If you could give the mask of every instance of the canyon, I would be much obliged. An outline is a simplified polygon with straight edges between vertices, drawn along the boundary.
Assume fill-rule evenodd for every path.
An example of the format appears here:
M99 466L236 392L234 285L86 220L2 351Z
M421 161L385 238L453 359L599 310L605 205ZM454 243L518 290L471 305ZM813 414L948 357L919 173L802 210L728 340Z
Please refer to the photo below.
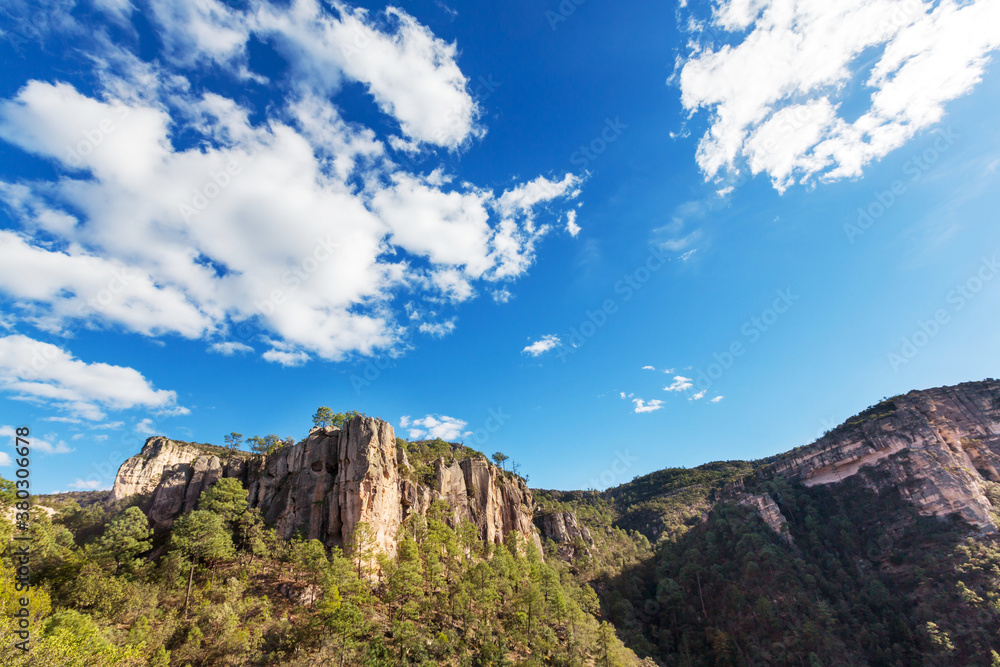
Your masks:
M394 555L398 530L409 515L427 513L436 500L447 504L449 525L472 522L483 539L498 544L512 531L539 547L545 538L561 545L594 543L589 531L572 512L541 511L525 481L479 455L434 459L430 479L415 475L404 445L388 422L368 417L355 417L339 428L314 428L304 440L263 457L159 436L149 438L140 453L124 462L118 472L110 498L117 502L138 496L154 528L166 528L181 514L195 508L201 492L222 477L237 478L248 490L250 508L255 506L283 539L297 534L329 546L348 547L358 524L370 526L377 549ZM989 380L908 393L888 399L858 414L811 444L756 463L752 474L715 496L712 502L736 502L752 508L786 542L790 541L780 507L768 493L748 493L744 487L776 476L806 486L835 485L854 477L876 492L896 491L922 514L943 517L956 515L980 533L996 533L999 524L990 497L994 484L1000 484L1000 382Z

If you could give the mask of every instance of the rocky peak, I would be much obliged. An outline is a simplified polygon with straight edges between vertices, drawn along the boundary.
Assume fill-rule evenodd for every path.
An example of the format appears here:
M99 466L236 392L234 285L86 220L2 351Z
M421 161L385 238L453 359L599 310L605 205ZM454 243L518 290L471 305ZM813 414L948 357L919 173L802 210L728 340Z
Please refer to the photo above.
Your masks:
M809 445L776 457L764 470L765 474L782 475L808 486L835 484L858 474L876 492L891 486L923 514L941 516L956 514L969 523L991 533L998 529L993 507L986 494L988 484L1000 482L1000 382L988 380L907 393L887 400L861 413Z
M531 521L534 505L530 491L521 479L504 472L480 456L447 463L442 459L435 462L435 481L429 485L414 479L405 449L397 446L393 427L380 419L356 417L341 428L314 428L306 439L264 457L242 454L225 461L218 456L225 450L158 437L149 439L141 452L121 465L111 497L118 500L138 494L151 494L147 512L156 527L168 526L180 514L195 508L200 492L223 476L239 478L249 490L249 506L258 508L284 539L299 534L332 546L349 546L358 523L364 522L371 528L376 547L387 554L395 554L397 529L410 513L425 514L434 500L445 500L451 509L451 524L469 521L478 527L484 539L499 543L512 530L541 545Z

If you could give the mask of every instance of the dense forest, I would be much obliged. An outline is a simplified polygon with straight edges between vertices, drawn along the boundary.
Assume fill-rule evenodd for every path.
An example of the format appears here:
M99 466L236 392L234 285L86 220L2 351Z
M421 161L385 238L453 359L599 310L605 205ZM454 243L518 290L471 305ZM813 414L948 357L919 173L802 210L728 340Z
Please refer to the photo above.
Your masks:
M572 574L569 564L542 555L514 533L500 546L483 542L473 524L446 525L447 504L436 503L426 517L412 515L403 526L395 559L373 552L364 524L359 525L347 554L336 548L328 551L318 540L280 540L247 503L247 490L234 479L221 479L202 494L197 509L180 517L168 531L153 535L137 502L110 506L90 497L44 499L58 509L54 516L35 508L30 519L33 589L30 620L34 646L27 655L14 648L18 594L14 589L12 525L2 521L0 538L8 545L0 578L0 664L13 666L174 665L542 665L635 665L641 662L623 645L608 622L598 621L600 602L594 590ZM4 481L3 512L14 502L11 483Z
M605 491L534 491L535 520L558 515L583 528L568 542L542 541L542 549L515 531L500 544L485 542L472 522L454 524L446 502L434 501L425 515L411 513L399 528L395 557L377 551L370 526L360 523L343 550L297 536L284 541L248 501L248 490L235 478L222 478L203 491L195 509L179 516L169 527L152 531L140 495L113 504L107 492L79 492L33 498L29 522L32 589L27 619L18 616L24 594L16 590L19 542L14 539L15 486L0 480L0 544L0 664L7 666L152 666L277 665L630 666L870 665L892 667L963 665L1000 666L1000 546L994 534L951 518L923 516L877 468L865 469L840 483L808 487L771 473L770 461L732 461L658 471ZM436 467L483 454L457 443L396 440L411 479L433 485ZM742 499L755 495L773 499L786 525L779 531ZM16 633L26 621L32 634L32 651L18 651ZM990 503L1000 508L1000 483L982 482Z

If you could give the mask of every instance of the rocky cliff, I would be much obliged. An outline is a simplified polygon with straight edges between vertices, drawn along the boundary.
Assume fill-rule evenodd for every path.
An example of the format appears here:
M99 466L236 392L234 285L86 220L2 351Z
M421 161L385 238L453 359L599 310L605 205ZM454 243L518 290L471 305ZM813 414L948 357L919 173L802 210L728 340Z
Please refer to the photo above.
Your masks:
M443 458L434 462L435 480L429 484L415 480L403 447L397 447L393 426L379 419L357 417L341 428L314 429L305 440L264 457L242 453L226 458L220 449L158 437L148 439L141 453L127 460L118 471L112 495L114 501L144 493L150 496L144 505L155 527L165 527L182 513L195 508L200 492L222 477L236 477L249 489L249 506L259 508L281 537L289 538L297 533L335 547L348 545L359 522L368 524L378 550L394 555L398 528L410 513L425 514L435 499L448 503L452 526L465 521L475 523L484 539L499 543L511 530L540 545L532 520L534 505L531 493L522 480L498 469L483 457L469 458L447 465Z
M995 532L998 528L993 506L987 496L989 486L1000 481L1000 382L989 380L907 393L885 401L863 412L811 444L775 458L762 472L787 477L808 486L834 484L856 475L875 491L893 487L923 514L941 516L956 514L969 523L988 532Z

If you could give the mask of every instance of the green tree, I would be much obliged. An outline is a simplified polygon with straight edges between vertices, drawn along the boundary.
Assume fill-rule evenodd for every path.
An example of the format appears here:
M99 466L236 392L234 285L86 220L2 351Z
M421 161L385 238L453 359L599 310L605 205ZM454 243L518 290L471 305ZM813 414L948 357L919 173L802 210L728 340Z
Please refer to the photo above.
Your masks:
M266 531L261 511L256 507L245 511L238 519L237 532L240 549L249 555L249 562L253 562L254 557L263 556L267 552L265 539Z
M221 478L208 488L203 491L199 497L198 508L219 514L225 522L232 524L247 510L248 498L248 491L237 478Z
M496 465L501 466L505 470L504 464L510 457L500 452L496 452L491 456Z
M134 570L134 562L138 555L150 549L152 532L149 530L147 516L137 507L133 506L128 508L109 524L104 534L97 543L95 550L98 559L115 564L115 575L119 574L123 566Z
M277 434L269 434L263 437L259 436L252 436L246 440L253 453L261 455L270 455L286 445Z
M333 424L335 416L331 408L324 406L320 406L312 418L313 424L317 427L326 427Z
M179 518L174 524L170 544L183 555L191 561L184 607L185 618L189 604L195 566L207 562L215 563L232 557L234 550L232 539L220 514L205 510L195 510Z
M235 432L232 432L224 437L228 453L228 457L230 457L237 451L243 443L243 434Z

